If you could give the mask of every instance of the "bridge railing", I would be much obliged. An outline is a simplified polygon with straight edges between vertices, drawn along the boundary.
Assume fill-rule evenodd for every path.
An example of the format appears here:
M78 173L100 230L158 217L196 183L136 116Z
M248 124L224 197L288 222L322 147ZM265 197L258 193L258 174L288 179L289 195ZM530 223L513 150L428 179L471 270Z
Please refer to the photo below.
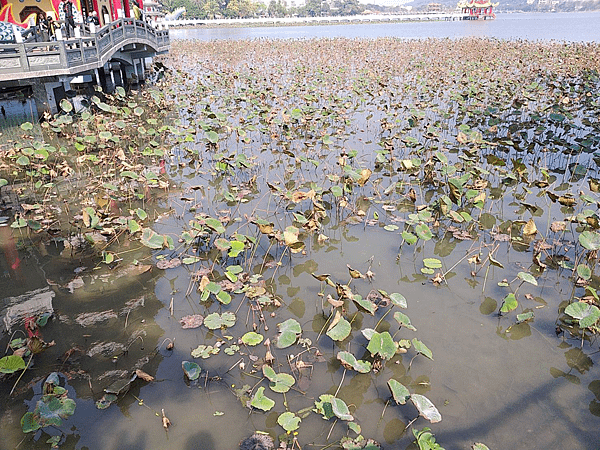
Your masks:
M158 29L144 21L136 20L132 18L123 18L109 24L97 30L95 34L66 40L39 42L29 42L5 44L0 44L0 81L46 76L74 74L84 70L99 67L104 57L119 47L131 43L149 44L158 53L168 50L170 41L168 29Z

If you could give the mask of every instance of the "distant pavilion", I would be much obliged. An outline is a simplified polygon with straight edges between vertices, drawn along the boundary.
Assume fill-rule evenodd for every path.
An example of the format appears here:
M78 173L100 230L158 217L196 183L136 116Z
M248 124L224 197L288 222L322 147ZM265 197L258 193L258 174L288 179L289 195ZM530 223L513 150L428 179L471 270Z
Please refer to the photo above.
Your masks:
M491 19L495 19L495 15L493 11L493 8L498 6L499 3L492 3L491 0L462 0L458 3L457 7L466 16L468 16L464 18L468 20Z

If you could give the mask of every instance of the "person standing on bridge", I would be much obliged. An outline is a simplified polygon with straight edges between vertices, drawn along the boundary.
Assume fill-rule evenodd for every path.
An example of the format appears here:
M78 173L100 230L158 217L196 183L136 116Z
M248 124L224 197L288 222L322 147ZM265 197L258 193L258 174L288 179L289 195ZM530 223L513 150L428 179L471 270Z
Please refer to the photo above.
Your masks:
M59 25L56 23L51 15L47 15L47 27L49 40L53 41L56 40L56 29Z
M65 26L65 32L68 40L74 32L75 27L74 16L74 6L71 0L65 0L64 6L65 20L66 21Z
M135 0L133 0L133 8L134 18L137 20L141 20L142 18L142 13L141 9L140 9L137 1Z

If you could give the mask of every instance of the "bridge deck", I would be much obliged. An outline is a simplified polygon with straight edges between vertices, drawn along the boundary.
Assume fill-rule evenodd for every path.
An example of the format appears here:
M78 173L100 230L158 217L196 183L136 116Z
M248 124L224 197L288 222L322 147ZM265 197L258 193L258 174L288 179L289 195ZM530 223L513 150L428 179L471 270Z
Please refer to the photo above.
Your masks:
M145 22L129 18L124 18L111 23L99 29L92 35L74 39L45 42L29 42L10 44L0 44L0 82L36 78L49 76L74 75L101 67L118 51L129 45L129 50L137 53L159 54L167 52L169 47L169 31L157 29Z

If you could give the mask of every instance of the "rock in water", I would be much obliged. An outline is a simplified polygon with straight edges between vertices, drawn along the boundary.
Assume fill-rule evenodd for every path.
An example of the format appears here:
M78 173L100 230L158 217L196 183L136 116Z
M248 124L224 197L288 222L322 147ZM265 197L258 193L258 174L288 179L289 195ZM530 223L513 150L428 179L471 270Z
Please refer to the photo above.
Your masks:
M274 446L273 439L269 435L265 434L256 433L251 436L243 440L240 444L239 449L242 450L273 450Z

